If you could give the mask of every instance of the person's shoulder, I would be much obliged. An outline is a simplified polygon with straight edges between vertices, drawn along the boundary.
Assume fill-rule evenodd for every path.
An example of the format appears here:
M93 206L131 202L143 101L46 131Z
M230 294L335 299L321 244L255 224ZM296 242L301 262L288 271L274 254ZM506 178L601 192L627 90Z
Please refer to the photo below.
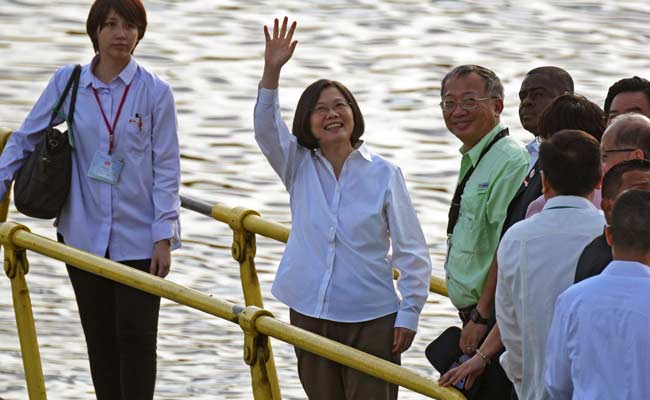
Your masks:
M368 148L364 143L365 149L359 149L365 154L362 156L368 157L376 166L389 169L393 171L397 170L399 167L394 163L383 156L375 152Z
M518 140L510 136L506 136L500 140L494 145L495 149L503 155L503 161L505 162L528 163L530 157L528 152L523 144Z
M535 227L535 220L536 215L529 218L521 220L512 225L504 234L502 238L502 242L506 242L525 241L531 232L531 227Z
M153 89L155 93L160 93L164 92L171 91L171 87L169 83L157 75L138 63L137 65L138 67L139 78L143 81L146 86Z
M403 174L401 168L393 162L383 156L372 151L364 144L364 148L359 149L362 157L369 161L366 165L369 169L365 171L378 179L381 177L380 181L384 182L389 185L397 180L404 180Z
M563 304L564 307L575 308L585 303L595 302L599 300L602 293L603 282L606 278L601 275L595 275L570 286L563 292L562 292L558 298L558 304Z
M76 64L68 64L60 67L56 69L53 75L53 79L57 80L58 81L62 81L67 82L76 66Z

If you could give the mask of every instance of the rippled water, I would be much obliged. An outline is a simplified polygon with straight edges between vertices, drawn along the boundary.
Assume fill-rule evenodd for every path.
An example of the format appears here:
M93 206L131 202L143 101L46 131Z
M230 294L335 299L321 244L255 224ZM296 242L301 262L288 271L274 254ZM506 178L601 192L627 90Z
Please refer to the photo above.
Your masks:
M290 118L301 90L317 78L330 77L344 82L356 95L366 118L366 139L372 148L402 167L429 244L436 274L442 274L446 211L457 171L459 143L446 131L437 104L440 79L451 66L474 62L495 69L507 89L503 119L517 138L529 140L517 121L517 90L527 69L548 64L562 66L574 76L577 90L601 105L609 85L621 77L650 74L648 51L650 11L645 1L443 1L387 0L327 1L260 1L171 0L146 2L150 26L136 53L138 61L171 83L177 103L181 142L183 194L210 201L259 209L265 217L289 223L288 196L253 141L252 111L262 67L263 47L262 25L285 14L299 20L297 53L283 72L280 89L286 119ZM89 62L93 49L84 31L89 1L0 0L0 126L18 127L54 71L60 64ZM162 399L252 399L249 370L242 360L243 337L238 326L163 300L159 330L159 370L156 397ZM92 387L73 293L62 264L30 253L31 271L28 275L49 399L92 399ZM183 248L175 253L171 280L236 303L243 303L236 263L230 257L231 231L224 225L183 210ZM27 399L8 280L0 278L0 398ZM411 350L403 356L403 364L426 375L434 372L422 355L426 343L457 321L449 301L431 294L422 316L420 331ZM288 321L288 310L270 296L270 288L283 245L259 238L257 262L266 306L278 317ZM274 350L284 398L304 399L296 374L292 347L274 340ZM45 222L28 219L12 211L9 218L29 225L33 231L52 237L55 231ZM402 389L402 399L415 399L421 396Z

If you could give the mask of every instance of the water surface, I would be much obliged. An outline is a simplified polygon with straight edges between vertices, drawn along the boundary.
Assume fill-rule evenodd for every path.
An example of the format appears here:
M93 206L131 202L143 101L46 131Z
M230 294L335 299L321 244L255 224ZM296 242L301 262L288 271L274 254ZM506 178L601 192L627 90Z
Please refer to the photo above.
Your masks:
M446 131L437 102L440 78L454 65L473 62L493 68L505 83L506 97L503 119L518 140L531 140L519 125L517 90L527 70L549 64L565 68L574 76L577 90L601 105L608 87L617 79L634 75L650 76L648 52L650 10L644 1L418 1L414 0L298 1L147 0L149 28L136 53L139 62L172 84L177 104L182 158L182 193L209 201L257 209L266 217L285 223L290 222L288 195L253 141L252 112L263 63L263 24L285 14L298 21L298 49L281 76L281 97L285 119L289 122L301 90L321 76L340 80L355 93L367 121L365 139L373 150L401 166L430 247L435 274L442 275L446 212L459 163L458 141ZM18 127L56 68L64 64L89 62L93 48L84 31L89 1L0 0L0 101L0 126ZM160 322L157 399L252 399L248 366L243 361L243 335L238 326L163 300ZM49 399L92 399L92 386L73 293L62 264L30 253L31 270L28 275ZM224 225L183 210L182 217L184 247L174 254L173 270L167 279L236 303L243 303L237 265L230 257L231 231ZM0 398L27 399L8 279L0 278ZM453 307L447 300L432 294L422 313L419 333L412 348L403 357L403 364L425 375L434 374L423 356L423 348L446 327L457 323ZM282 320L288 321L288 308L271 298L270 287L284 245L263 238L258 240L257 263L266 307ZM275 340L273 344L284 398L305 398L296 375L293 348ZM25 218L13 210L9 219L29 225L33 231L53 238L54 232L49 223ZM400 399L416 399L422 396L402 389Z

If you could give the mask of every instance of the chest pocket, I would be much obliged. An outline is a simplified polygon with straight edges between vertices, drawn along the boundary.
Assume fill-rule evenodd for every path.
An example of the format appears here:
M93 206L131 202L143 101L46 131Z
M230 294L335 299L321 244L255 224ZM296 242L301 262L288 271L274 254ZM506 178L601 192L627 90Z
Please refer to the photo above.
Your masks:
M129 122L126 130L126 134L124 139L125 143L125 147L128 152L134 154L142 154L146 151L150 151L151 145L151 133L152 129L151 114L147 114L145 115L139 115L139 117L133 117Z
M488 187L480 187L479 189L470 193L463 194L461 201L461 206L457 229L461 229L464 233L461 240L454 241L454 246L458 246L459 250L475 252L488 249L488 245L485 234L486 227L486 204Z

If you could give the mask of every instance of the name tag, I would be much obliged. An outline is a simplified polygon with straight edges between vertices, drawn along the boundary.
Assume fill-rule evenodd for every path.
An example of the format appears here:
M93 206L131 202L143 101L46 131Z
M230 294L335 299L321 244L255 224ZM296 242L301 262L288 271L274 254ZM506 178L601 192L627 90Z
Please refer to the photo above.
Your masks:
M117 184L124 164L122 160L113 159L113 157L103 152L97 151L94 156L90 167L87 176L93 179L108 183L113 185Z

